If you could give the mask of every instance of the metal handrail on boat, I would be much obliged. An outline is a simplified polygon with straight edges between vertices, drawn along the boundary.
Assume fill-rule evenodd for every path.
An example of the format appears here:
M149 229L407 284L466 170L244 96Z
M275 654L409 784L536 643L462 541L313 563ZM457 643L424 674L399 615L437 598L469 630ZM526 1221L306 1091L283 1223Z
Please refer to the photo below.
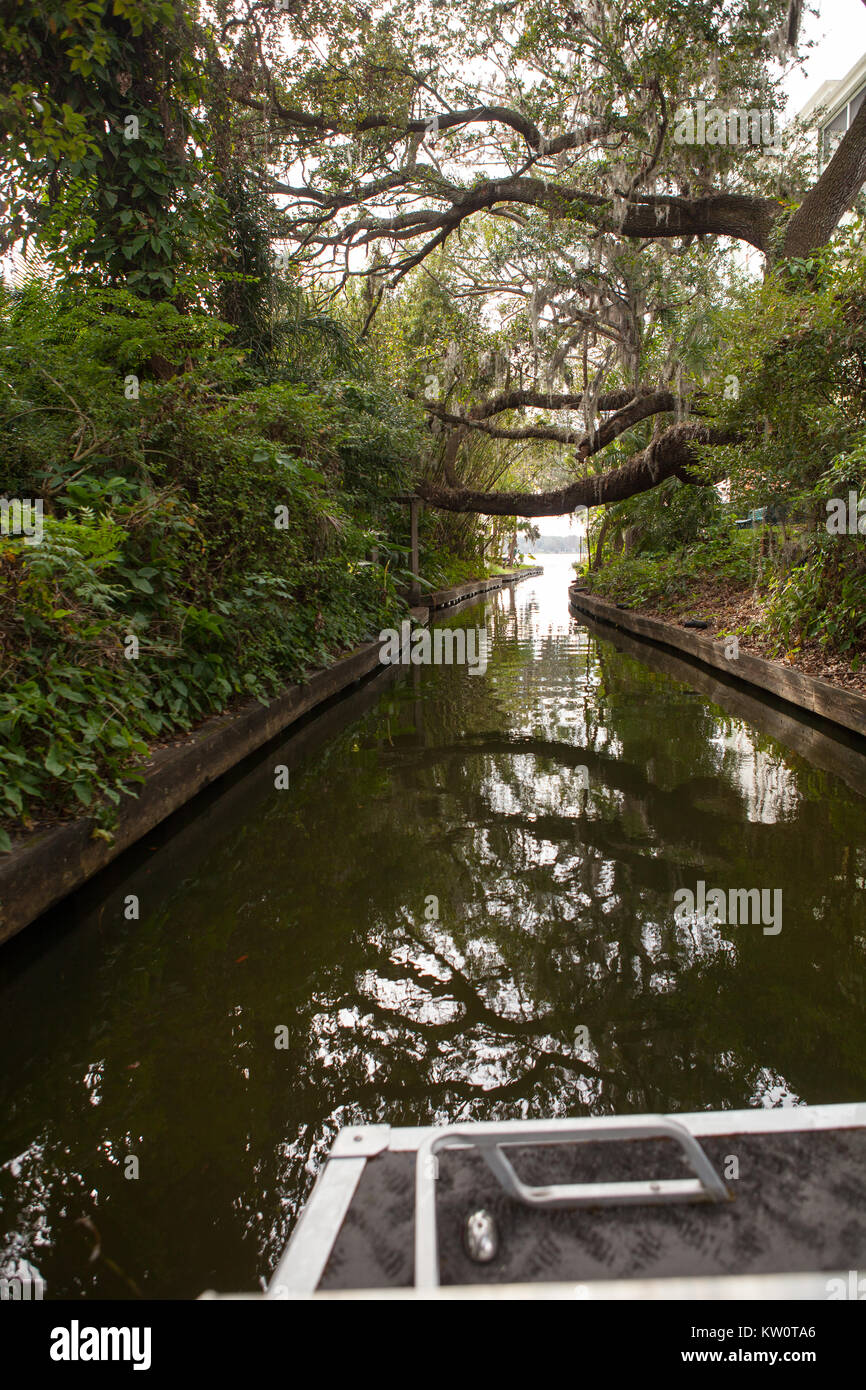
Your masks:
M422 1288L423 1263L414 1287L410 1286L408 1270L390 1281L384 1275L380 1286L347 1287L338 1279L327 1282L326 1271L367 1166L384 1156L417 1158L419 1148L426 1145L425 1192L434 1183L436 1145L427 1144L431 1137L462 1146L482 1130L501 1146L527 1145L540 1130L543 1144L557 1138L593 1141L602 1136L652 1138L650 1127L682 1142L681 1129L697 1141L790 1137L799 1145L809 1136L834 1136L846 1145L866 1130L866 1103L839 1103L691 1112L670 1116L607 1117L457 1126L446 1132L413 1126L394 1129L385 1123L351 1126L341 1129L264 1293L223 1294L207 1291L201 1298L338 1301L356 1299L415 1300L559 1299L614 1300L819 1300L862 1297L866 1284L861 1258L824 1252L825 1268L790 1268L790 1255L782 1250L772 1273L761 1273L752 1258L738 1273L728 1273L721 1263L709 1260L704 1271L685 1274L668 1265L663 1273L639 1273L637 1267L615 1278L581 1275L578 1267L570 1280L526 1279L526 1268L514 1271L519 1281L440 1285L434 1264L434 1283ZM719 1176L709 1180L709 1201L718 1212L723 1185ZM426 1220L433 1220L433 1251L435 1259L436 1205L426 1208ZM755 1209L747 1196L741 1208L747 1226ZM791 1156L798 1165L802 1160L802 1150L794 1149ZM651 1184L652 1201L662 1200ZM708 1176L699 1159L700 1176ZM848 1220L843 1203L840 1219ZM685 1140L690 1159L695 1154Z
M731 1200L731 1195L696 1138L685 1126L664 1116L639 1116L627 1118L611 1117L586 1118L574 1121L507 1122L458 1125L435 1131L417 1149L415 1180L415 1288L439 1287L439 1273L436 1216L437 1153L441 1148L458 1146L476 1149L505 1190L512 1198L535 1208L568 1208L676 1202L721 1202ZM653 1179L625 1182L554 1184L540 1188L523 1184L505 1153L504 1147L624 1140L644 1140L656 1138L674 1139L696 1176L692 1179Z

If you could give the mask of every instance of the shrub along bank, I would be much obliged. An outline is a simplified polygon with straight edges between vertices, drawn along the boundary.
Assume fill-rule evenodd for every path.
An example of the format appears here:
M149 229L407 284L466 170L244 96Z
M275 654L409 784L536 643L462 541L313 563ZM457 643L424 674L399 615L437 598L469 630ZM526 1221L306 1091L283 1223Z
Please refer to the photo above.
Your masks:
M425 443L420 420L347 343L317 372L254 364L215 318L140 299L120 289L89 292L84 298L33 284L0 300L0 418L4 439L0 497L42 503L41 539L21 534L14 509L7 507L0 542L0 848L9 849L9 832L82 811L95 814L106 836L120 797L134 789L147 747L170 739L241 697L267 697L404 614L406 508L391 500L410 486Z
M714 630L734 632L754 651L858 689L866 689L866 262L862 255L862 225L858 218L838 236L838 244L803 262L791 262L759 284L743 283L713 322L718 348L705 374L705 394L696 393L695 406L705 412L717 401L716 423L736 433L736 442L706 455L704 480L724 470L725 487L693 486L673 477L652 491L609 508L594 523L594 564L587 578L597 594L675 619L690 617L707 621Z

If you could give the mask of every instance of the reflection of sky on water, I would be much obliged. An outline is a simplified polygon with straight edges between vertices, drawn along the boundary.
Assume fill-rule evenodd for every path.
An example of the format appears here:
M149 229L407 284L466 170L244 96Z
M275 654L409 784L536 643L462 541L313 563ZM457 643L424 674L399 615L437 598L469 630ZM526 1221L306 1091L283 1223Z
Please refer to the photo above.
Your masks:
M251 1288L268 1274L339 1126L364 1121L411 1125L485 1118L778 1105L863 1098L866 1067L861 1041L866 987L861 891L866 875L864 803L849 790L688 688L592 636L567 613L567 561L546 557L547 574L486 605L494 651L484 678L456 668L414 669L352 717L335 712L330 734L285 746L104 887L73 929L9 953L2 1005L13 1025L0 1079L5 1116L0 1191L6 1270L29 1260L58 1292L129 1296L130 1282L158 1296L193 1296L206 1287ZM699 880L723 887L784 887L782 936L673 918L674 892ZM291 796L274 795L273 762L291 762ZM142 921L125 924L119 905L131 890L142 896ZM92 1261L93 1238L74 1228L79 1215L95 1223L106 1255ZM133 1148L142 1160L140 1181L123 1181L121 1160ZM449 620L478 626L477 608ZM274 1047L277 1027L288 1030L288 1048ZM424 909L438 898L438 920Z

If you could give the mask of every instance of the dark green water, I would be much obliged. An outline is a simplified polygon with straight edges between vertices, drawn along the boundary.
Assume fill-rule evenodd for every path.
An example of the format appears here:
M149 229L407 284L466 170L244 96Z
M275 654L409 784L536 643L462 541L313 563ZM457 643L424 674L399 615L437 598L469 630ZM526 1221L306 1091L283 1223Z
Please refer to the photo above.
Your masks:
M545 575L453 620L495 634L488 673L472 677L465 668L425 668L361 691L148 841L49 922L0 950L1 1067L0 1273L40 1272L47 1295L193 1297L206 1288L253 1291L270 1272L339 1126L360 1121L418 1124L484 1118L695 1109L864 1100L866 801L839 778L568 617L563 562L552 556ZM783 889L783 930L674 922L673 893L702 879L717 887ZM841 746L833 754L856 785L866 786L863 756ZM274 765L290 766L289 790L274 790ZM140 921L124 920L124 899L140 896ZM138 1158L138 1178L123 1175L129 1154ZM288 1048L275 1047L276 1029L287 1028Z

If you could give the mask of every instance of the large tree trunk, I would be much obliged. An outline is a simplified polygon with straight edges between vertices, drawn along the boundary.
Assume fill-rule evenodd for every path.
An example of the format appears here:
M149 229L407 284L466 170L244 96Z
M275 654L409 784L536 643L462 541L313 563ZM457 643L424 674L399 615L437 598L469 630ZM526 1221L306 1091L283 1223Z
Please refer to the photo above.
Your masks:
M451 415L438 407L427 407L456 429L445 463L447 487L421 482L418 494L435 507L456 512L526 516L558 515L622 500L655 487L667 477L678 476L685 482L704 481L688 471L696 461L694 445L732 443L737 436L694 423L673 425L620 468L582 478L563 488L537 494L514 492L478 492L461 486L453 469L459 444L469 429L479 429L496 437L510 439L558 439L564 443L578 443L577 460L585 460L643 417L677 408L677 402L665 393L639 392L629 401L613 392L595 408L617 411L585 440L579 441L553 425L502 428L487 422L502 410L526 407L557 409L575 401L562 393L548 396L532 389L506 392L470 409L464 417ZM745 240L773 257L774 229L784 214L782 202L764 197L714 193L701 198L639 194L628 205L616 232L624 238L680 237L695 234L721 234ZM782 259L802 258L826 244L845 212L852 207L866 181L866 101L827 166L791 218L777 255ZM505 203L523 203L546 209L550 216L568 216L570 206L579 205L583 216L605 227L607 200L599 195L521 175L484 183L455 195L451 209L430 214L430 229L457 227L467 215ZM791 3L788 19L789 38L798 31L801 5ZM411 235L418 231L417 213L412 216Z
M806 195L800 207L791 219L783 244L783 258L802 258L827 242L846 211L850 209L866 181L866 101L864 101L851 126L843 138L824 172Z
M542 516L567 514L581 507L592 507L619 501L655 487L667 477L678 476L685 482L703 481L687 471L696 461L693 445L731 443L736 436L695 424L674 424L624 466L605 473L589 476L558 490L535 494L511 492L481 493L460 486L452 467L458 447L467 428L480 428L500 437L546 437L557 432L550 427L529 426L522 429L502 429L482 423L500 410L528 405L556 408L565 402L565 397L545 399L535 391L504 393L487 404L471 409L466 425L457 417L444 417L456 426L446 465L446 489L422 482L418 494L433 505L446 510L494 515ZM866 181L866 101L827 166L790 221L781 250L783 259L804 257L828 241L842 216L853 204ZM616 435L648 415L673 408L674 401L646 391L627 403L611 392L604 406L620 410L582 444L577 456L584 457L611 442ZM753 199L749 211L761 233L752 242L767 246L767 200ZM736 205L742 213L748 200L742 200ZM682 206L675 207L674 220L682 214ZM670 199L672 205L681 205L682 200ZM719 200L703 200L705 207ZM635 228L626 228L626 234L634 234Z

